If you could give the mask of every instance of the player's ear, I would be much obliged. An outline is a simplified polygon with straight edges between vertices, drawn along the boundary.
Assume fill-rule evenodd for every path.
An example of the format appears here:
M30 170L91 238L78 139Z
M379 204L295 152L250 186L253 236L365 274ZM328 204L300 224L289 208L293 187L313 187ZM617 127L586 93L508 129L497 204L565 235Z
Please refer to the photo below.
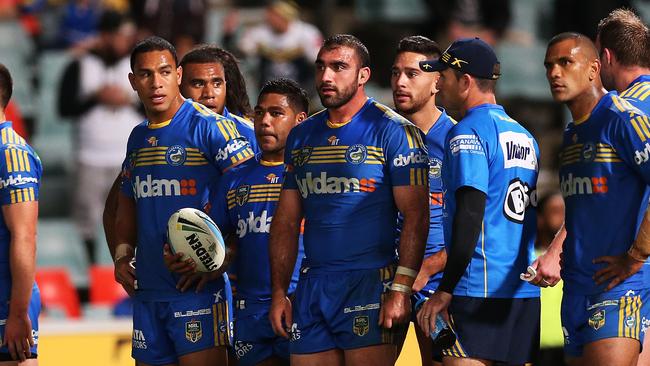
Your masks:
M296 125L300 124L303 121L307 118L307 113L303 112L301 112L296 115Z
M438 93L439 92L439 88L437 86L438 83L440 78L440 72L433 72L433 79L431 89L431 95L434 95Z
M129 73L128 76L129 82L131 86L134 91L138 91L137 90L135 86L135 75L133 73Z
M183 70L182 66L178 66L177 69L177 83L179 86L181 85Z
M363 85L368 82L370 77L371 71L369 67L362 67L359 71L358 77L358 81L359 85Z
M599 77L600 74L601 64L599 59L593 59L590 64L588 76L589 76L589 80L592 81Z

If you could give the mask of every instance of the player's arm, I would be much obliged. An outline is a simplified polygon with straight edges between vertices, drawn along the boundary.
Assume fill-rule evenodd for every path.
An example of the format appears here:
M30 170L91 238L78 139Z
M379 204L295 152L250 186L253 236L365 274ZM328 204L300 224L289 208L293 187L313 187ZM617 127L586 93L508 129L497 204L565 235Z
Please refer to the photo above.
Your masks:
M598 271L594 274L593 278L598 285L610 281L605 290L606 291L611 289L640 270L647 260L650 255L650 208L648 208L645 213L634 241L628 250L624 253L618 256L603 256L595 259L593 263L607 263L606 267Z
M110 254L112 258L115 258L116 237L115 236L116 222L115 224L116 219L118 203L119 192L121 181L121 176L119 174L110 189L106 199L102 219L103 227Z
M271 224L269 243L269 251L271 271L272 302L269 316L274 332L279 335L288 338L287 328L292 325L291 306L287 294L298 253L298 241L303 214L300 193L295 189L283 189L280 196L277 209Z
M413 291L416 292L420 291L429 281L430 277L440 272L444 269L447 259L447 253L444 248L438 251L427 257L422 261L422 264L415 280L412 287Z
M113 258L115 265L115 280L122 285L129 295L133 295L135 290L135 269L129 264L134 257L137 237L136 207L133 198L127 196L121 192L118 195L117 215L115 223L115 249L113 254Z
M3 342L8 348L13 359L22 361L31 356L30 347L34 345L31 321L28 314L35 274L36 236L36 231L38 212L38 201L30 201L18 203L2 205L2 214L11 236L9 250L9 259L12 281L11 296L9 302L9 310Z
M429 225L428 185L424 185L402 186L393 187L393 194L396 206L404 218L399 244L399 261L397 270L391 286L391 291L382 305L380 312L380 325L390 329L394 323L402 323L407 321L410 310L410 297L411 289L421 266Z
M567 232L564 223L544 253L535 260L531 265L535 272L535 277L529 283L542 287L555 286L561 279L560 275L561 271L561 256L563 249L563 245ZM526 274L525 276L530 276L530 274Z
M437 314L445 310L451 301L453 291L471 261L483 223L487 195L478 189L464 185L455 191L455 197L457 205L452 222L451 242L446 265L440 285L434 294L424 305L418 315L418 322L427 335L435 326L435 318Z

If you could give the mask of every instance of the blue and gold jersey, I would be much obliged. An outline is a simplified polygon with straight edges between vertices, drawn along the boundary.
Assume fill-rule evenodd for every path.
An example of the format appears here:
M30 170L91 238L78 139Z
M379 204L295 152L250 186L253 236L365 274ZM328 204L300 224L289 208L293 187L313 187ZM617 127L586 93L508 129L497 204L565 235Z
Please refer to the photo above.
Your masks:
M146 121L135 127L128 140L126 157L123 168L121 191L136 201L137 231L136 274L139 289L138 294L142 299L161 300L172 298L181 294L176 289L177 277L168 271L163 263L162 252L169 216L180 208L190 207L200 209L207 200L210 188L221 177L221 173L252 157L253 153L247 140L238 133L232 121L214 113L199 103L186 100L170 121L152 126Z
M567 235L564 245L564 263L562 273L565 291L574 294L590 295L602 292L607 283L597 287L592 277L605 264L592 264L594 259L601 256L621 255L626 252L634 240L648 203L650 175L650 120L645 114L612 91L602 97L586 119L570 123L566 129L560 159L560 183L566 206L566 224ZM648 288L650 283L644 279L648 274L647 263L641 270L617 286L617 288Z
M13 130L11 122L0 123L0 159L2 163L0 167L0 205L7 205L38 200L42 171L42 164L36 152L28 145L24 139ZM11 235L6 225L2 212L0 212L0 259L0 300L8 302L11 292L11 279L9 250Z
M335 124L328 121L328 110L317 113L293 129L288 137L285 154L286 174L283 189L297 190L301 197L304 216L304 242L306 258L302 266L333 271L340 271L381 268L395 260L394 241L397 219L397 212L392 189L397 186L424 186L428 184L428 160L421 132L417 127L387 107L369 98L362 108L346 123Z
M276 209L282 185L282 178L285 164L265 161L258 154L255 159L251 159L242 165L235 171L227 173L223 178L218 190L213 191L210 201L212 208L209 213L224 234L236 235L238 245L238 250L234 263L237 273L237 299L267 301L271 299L270 264L268 244L271 221ZM299 251L298 258L289 289L289 293L293 293L298 279L300 265L304 256L301 236L299 242Z
M226 107L224 107L223 114L225 118L229 119L235 123L235 126L239 133L248 140L254 153L256 154L260 152L259 147L256 141L256 138L254 130L254 126L252 122L245 118L234 114L230 113Z
M633 105L638 108L643 112L650 115L650 75L642 75L637 78L630 84L626 90L620 93L620 97L625 99Z
M444 147L445 139L449 131L457 122L447 114L445 110L441 108L442 113L437 120L424 137L424 141L426 145L428 154L429 172L428 176L430 197L429 203L430 207L430 216L429 229L425 252L425 258L445 248L443 226L443 200L442 177L442 167L444 156ZM425 286L424 290L435 290L439 281L442 277L441 271L430 278L429 284ZM401 213L398 218L398 236L397 241L399 241L399 236L403 222L403 218Z
M484 192L487 198L482 228L470 263L454 291L455 295L475 297L504 298L526 298L539 296L539 288L520 280L519 276L534 261L534 244L536 233L536 186L539 163L539 148L533 136L516 121L507 115L501 105L483 104L468 110L464 118L452 128L446 140L443 166L445 243L450 246L452 223L456 208L455 192L464 185Z

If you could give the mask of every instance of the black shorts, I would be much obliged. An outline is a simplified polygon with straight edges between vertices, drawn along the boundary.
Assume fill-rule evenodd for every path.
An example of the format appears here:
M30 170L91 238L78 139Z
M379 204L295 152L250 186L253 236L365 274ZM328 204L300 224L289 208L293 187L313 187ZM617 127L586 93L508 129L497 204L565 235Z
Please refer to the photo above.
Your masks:
M509 299L497 298L481 298L454 296L449 308L453 328L457 336L457 341L454 346L443 351L443 356L460 357L466 357L496 361L507 364L522 364L533 361L539 352L540 336L540 298Z
M8 353L0 353L0 362L16 361L11 357L12 356ZM27 359L37 359L37 355L36 353L32 353L31 356L27 357Z

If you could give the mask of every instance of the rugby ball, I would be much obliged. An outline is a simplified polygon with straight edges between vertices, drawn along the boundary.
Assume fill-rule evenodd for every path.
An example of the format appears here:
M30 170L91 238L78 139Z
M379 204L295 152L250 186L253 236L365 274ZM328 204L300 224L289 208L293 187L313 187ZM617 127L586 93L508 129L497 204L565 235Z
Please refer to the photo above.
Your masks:
M194 260L197 272L210 272L218 270L223 264L226 252L224 240L222 235L216 224L212 221L210 217L202 211L192 208L182 208L171 215L168 221L167 235L170 246L174 253L183 253L183 260L190 258Z

